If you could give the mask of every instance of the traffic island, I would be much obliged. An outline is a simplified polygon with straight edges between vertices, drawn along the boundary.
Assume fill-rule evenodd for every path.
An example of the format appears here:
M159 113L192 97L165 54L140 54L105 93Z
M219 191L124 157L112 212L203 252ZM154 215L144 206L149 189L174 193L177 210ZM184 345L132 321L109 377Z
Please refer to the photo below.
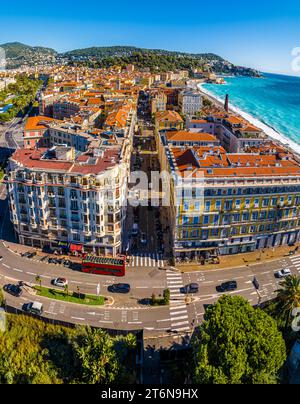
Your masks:
M36 295L39 296L66 302L79 304L86 305L97 306L101 306L105 304L107 299L103 296L89 295L83 293L62 291L56 289L37 286L35 286L34 289L36 291Z

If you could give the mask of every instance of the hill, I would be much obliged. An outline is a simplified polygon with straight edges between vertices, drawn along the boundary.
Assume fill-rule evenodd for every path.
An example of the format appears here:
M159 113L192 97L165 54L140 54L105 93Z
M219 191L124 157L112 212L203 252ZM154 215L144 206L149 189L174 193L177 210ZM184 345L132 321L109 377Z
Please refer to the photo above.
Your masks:
M65 63L90 65L100 67L108 67L117 64L123 66L130 63L134 64L139 68L148 68L151 72L181 69L201 69L219 74L225 74L255 76L260 75L257 71L249 68L236 66L230 62L215 54L211 53L191 53L158 49L148 49L128 46L93 47L81 49L77 49L67 52L59 54L54 49L42 47L33 47L17 42L13 42L0 45L6 51L7 64L7 68L15 68L24 65L32 66L40 64Z
M17 42L13 42L0 45L1 48L5 50L6 56L7 68L16 68L25 65L33 66L38 64L53 63L56 61L57 52L53 49L39 46L33 47Z

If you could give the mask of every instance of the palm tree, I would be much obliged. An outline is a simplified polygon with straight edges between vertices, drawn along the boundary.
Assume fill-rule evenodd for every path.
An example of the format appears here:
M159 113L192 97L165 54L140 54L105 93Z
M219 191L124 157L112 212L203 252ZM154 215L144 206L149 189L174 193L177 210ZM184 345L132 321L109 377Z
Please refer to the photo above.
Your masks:
M300 306L300 277L294 275L286 278L279 284L281 288L276 291L277 293L278 308L281 314L283 314L286 319L286 328L288 327L291 315L293 309Z
M40 276L38 274L35 278L36 283L38 283L40 287L40 291L41 290L42 282L42 280Z
M69 295L69 288L67 283L64 287L64 291L67 296Z

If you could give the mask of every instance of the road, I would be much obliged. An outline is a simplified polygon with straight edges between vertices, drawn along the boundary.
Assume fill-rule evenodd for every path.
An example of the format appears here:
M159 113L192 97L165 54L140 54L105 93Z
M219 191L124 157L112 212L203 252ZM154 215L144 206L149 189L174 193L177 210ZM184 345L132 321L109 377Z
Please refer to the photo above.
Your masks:
M0 125L0 147L11 149L16 149L23 146L23 131L25 122L27 118L27 115L23 117L16 117L10 122L4 125Z
M289 267L294 274L300 274L300 255L278 260L268 264L261 263L254 266L219 270L209 270L187 273L183 273L167 268L163 269L146 267L128 267L126 276L120 279L107 276L101 276L81 273L64 267L28 259L10 251L1 242L0 247L0 255L4 257L0 264L0 284L17 282L21 280L28 284L35 284L36 274L41 276L43 286L51 286L51 279L59 276L68 278L69 284L69 289L76 291L78 285L82 293L91 293L96 294L96 289L99 282L101 294L105 296L113 296L116 302L111 306L88 306L68 303L37 297L25 292L21 298L17 298L7 295L7 302L11 305L20 309L25 302L36 300L43 302L46 317L74 323L95 325L115 329L144 329L146 334L153 336L164 333L169 330L175 333L187 332L202 321L205 310L205 306L213 303L219 298L220 294L216 292L216 286L225 281L235 279L238 283L238 289L230 294L244 296L253 305L263 302L272 298L279 282L274 278L274 272L279 269ZM169 288L171 292L171 301L170 306L158 307L151 307L144 303L143 299L150 298L153 292L157 295L161 294L165 288ZM187 304L184 295L180 294L179 288L191 282L198 282L200 286L199 293L195 294L193 303ZM129 295L111 295L107 290L107 286L120 281L131 284L131 291ZM254 275L258 280L260 284L259 295L252 284Z

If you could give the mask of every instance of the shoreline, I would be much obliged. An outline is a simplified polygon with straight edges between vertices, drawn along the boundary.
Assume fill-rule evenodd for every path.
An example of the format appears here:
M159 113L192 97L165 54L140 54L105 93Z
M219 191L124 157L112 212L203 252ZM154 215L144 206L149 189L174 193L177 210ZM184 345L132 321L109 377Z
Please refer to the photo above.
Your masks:
M234 105L230 103L229 108L230 112L239 115L253 125L263 130L266 135L272 140L276 142L298 156L300 159L300 145L295 142L279 132L268 124L256 118L249 113L242 110ZM224 108L224 104L223 100L218 97L208 90L202 87L205 83L197 83L197 87L199 91L207 97L213 102L223 109Z

